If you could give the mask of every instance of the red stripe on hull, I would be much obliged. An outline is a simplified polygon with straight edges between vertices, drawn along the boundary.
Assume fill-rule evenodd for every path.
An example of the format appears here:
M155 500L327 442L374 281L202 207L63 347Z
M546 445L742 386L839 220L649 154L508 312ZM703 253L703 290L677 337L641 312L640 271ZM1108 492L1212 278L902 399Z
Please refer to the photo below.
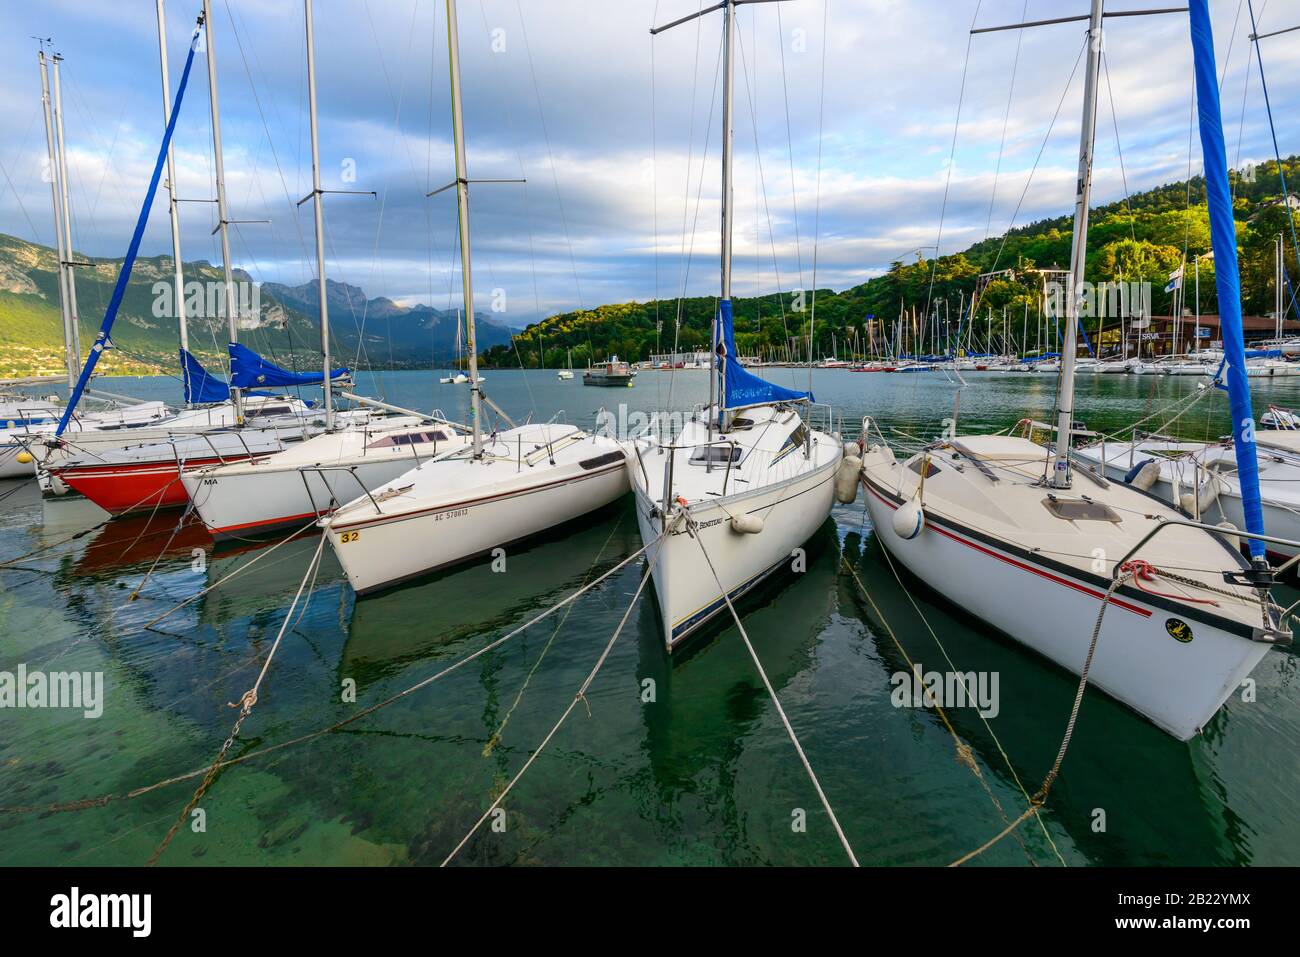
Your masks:
M300 523L305 523L307 519L318 518L331 514L335 509L323 509L318 512L309 512L300 514L260 520L211 529L211 533L214 537L229 536L242 531L247 532L270 531L280 527Z
M90 465L54 471L55 475L71 488L115 516L164 508L183 507L189 503L188 493L179 479L179 470L176 461L159 460L121 465ZM186 470L242 460L248 456L192 459L186 461Z
M958 535L935 524L926 526L929 530L934 531L950 539L1012 566L1063 586L1083 593L1099 600L1105 599L1105 593L1037 567L1033 566ZM1131 604L1113 596L1109 603L1145 618L1150 618L1152 614L1150 610ZM881 502L892 509L897 509L897 505L883 496L868 484L864 482L866 489Z

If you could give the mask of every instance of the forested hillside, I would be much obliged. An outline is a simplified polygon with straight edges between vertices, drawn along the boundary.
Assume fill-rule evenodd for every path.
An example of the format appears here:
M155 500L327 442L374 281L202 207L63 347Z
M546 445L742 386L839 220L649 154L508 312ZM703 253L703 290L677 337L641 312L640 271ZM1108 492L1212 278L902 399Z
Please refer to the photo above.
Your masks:
M1033 313L1039 301L1040 277L1027 271L1067 266L1072 224L1069 214L1026 225L941 258L894 262L886 273L840 293L821 289L817 294L813 358L830 354L834 336L840 352L864 351L865 324L870 316L889 324L905 309L923 312L928 301L944 300L954 319L960 301L970 302L979 274L1010 269L1016 275L993 279L981 293L979 312L1022 314L1026 302ZM1203 178L1165 185L1092 210L1086 278L1091 281L1150 282L1153 314L1169 314L1173 294L1164 292L1170 272L1211 248ZM484 356L491 365L536 367L544 344L546 367L563 366L571 349L575 367L614 353L631 361L672 349L675 324L680 310L679 348L707 348L715 301L713 297L609 305L552 316L515 334L513 348L497 347ZM1276 163L1267 163L1233 176L1244 311L1253 316L1273 312L1274 236L1285 231L1288 275L1298 275ZM792 340L805 357L812 298L787 295L735 300L737 343L743 355L787 355ZM1217 313L1213 259L1201 261L1200 308L1205 313ZM1282 163L1289 186L1300 182L1300 159L1293 157Z

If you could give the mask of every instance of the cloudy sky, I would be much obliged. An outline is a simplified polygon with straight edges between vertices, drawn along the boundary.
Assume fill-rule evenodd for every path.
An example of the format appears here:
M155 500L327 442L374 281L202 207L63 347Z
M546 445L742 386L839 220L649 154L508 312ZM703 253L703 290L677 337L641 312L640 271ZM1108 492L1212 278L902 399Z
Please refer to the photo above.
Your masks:
M743 6L737 16L735 294L812 286L844 288L879 273L893 260L938 242L946 253L1009 227L1070 209L1081 105L1083 24L969 36L970 28L1085 13L1088 0L788 0ZM648 28L698 10L702 0L459 0L460 35L470 176L527 179L527 184L475 186L472 214L477 306L504 301L511 324L577 306L717 291L721 17L716 12L651 39ZM374 190L379 196L327 196L327 275L403 302L458 305L454 192L424 196L452 179L445 0L314 0L322 164L325 188ZM89 255L122 255L128 242L162 134L155 0L44 0L0 9L0 231L53 244L35 36L50 37L60 51L76 247ZM311 207L293 205L311 187L302 0L212 0L228 195L233 219L271 221L234 227L232 259L259 279L300 284L315 275ZM1191 132L1191 61L1185 13L1108 21L1094 192L1097 203L1182 177L1200 166ZM1212 0L1231 164L1266 159L1272 151L1244 0ZM206 55L199 55L175 136L180 195L196 201L214 196ZM1300 151L1300 31L1262 41L1282 154ZM183 258L220 261L211 202L182 205ZM167 44L175 91L199 2L167 0ZM1254 0L1260 32L1300 24L1300 0ZM145 233L144 254L171 252L165 201L159 201ZM1112 11L1160 4L1112 0Z

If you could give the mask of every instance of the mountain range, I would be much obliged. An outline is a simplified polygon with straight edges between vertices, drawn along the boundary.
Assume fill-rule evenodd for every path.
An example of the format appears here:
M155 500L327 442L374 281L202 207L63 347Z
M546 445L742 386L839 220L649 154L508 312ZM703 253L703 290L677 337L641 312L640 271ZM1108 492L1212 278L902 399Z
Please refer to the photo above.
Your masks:
M333 354L339 364L362 368L426 368L453 364L457 353L458 313L420 304L405 306L383 297L370 298L357 286L326 280ZM0 234L0 378L62 372L63 339L56 250L9 235ZM107 374L174 374L177 368L178 326L174 304L172 258L162 256L137 258L113 331L113 348L98 367ZM294 287L272 282L255 283L245 271L236 269L237 301L243 306L237 323L240 341L288 369L315 368L320 361L318 287L314 281ZM223 305L222 269L205 261L184 262L185 297L190 349L205 363L221 369L228 335ZM83 355L98 330L122 264L122 259L87 256L77 251L75 275ZM476 313L477 336L482 349L510 342L511 330L483 313Z

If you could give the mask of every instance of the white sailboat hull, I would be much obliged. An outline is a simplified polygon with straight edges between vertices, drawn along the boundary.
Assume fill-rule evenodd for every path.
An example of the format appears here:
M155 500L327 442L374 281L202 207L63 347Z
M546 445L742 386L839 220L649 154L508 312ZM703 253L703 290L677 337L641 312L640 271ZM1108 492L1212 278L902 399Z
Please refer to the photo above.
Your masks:
M579 518L614 502L629 490L625 462L616 442L587 439L579 446L560 451L553 466L544 459L519 468L514 460L470 463L463 457L427 464L375 490L378 512L366 497L359 498L322 523L353 589L362 595L474 559ZM387 493L409 483L416 474L423 488L418 497L400 492L389 498ZM544 433L547 427L531 426L531 430Z
M349 471L332 470L327 464L320 469L291 467L225 474L215 470L182 473L181 479L204 523L215 538L220 539L267 533L329 514L341 504L352 500L365 491L385 484L411 468L410 457L403 460L375 461L349 463Z
M904 540L894 531L892 520L899 498L864 477L868 506L877 538L907 569L964 610L1076 675L1082 669L1106 587L1104 581L1087 579L1074 570L927 516L927 526L912 540ZM1137 598L1130 589L1110 601L1089 675L1090 684L1130 707L1173 736L1186 741L1198 733L1269 650L1270 644L1232 633L1213 623L1190 618L1186 611L1174 613L1152 599ZM1186 619L1193 637L1190 641L1173 640L1167 622Z
M734 495L715 503L697 502L689 509L699 541L683 526L668 535L648 552L666 647L671 650L727 608L718 580L734 603L774 571L795 566L799 548L828 519L833 501L833 481L840 459L836 457L817 470L763 488L751 494ZM659 537L662 525L653 501L636 485L638 527L644 543ZM763 520L762 532L744 535L732 529L731 515L755 515Z
M337 507L395 479L418 464L465 446L464 439L447 429L422 425L410 417L387 427L356 429L323 434L275 455L229 465L183 472L180 478L198 514L212 535L219 539L262 534L292 526L332 513Z

